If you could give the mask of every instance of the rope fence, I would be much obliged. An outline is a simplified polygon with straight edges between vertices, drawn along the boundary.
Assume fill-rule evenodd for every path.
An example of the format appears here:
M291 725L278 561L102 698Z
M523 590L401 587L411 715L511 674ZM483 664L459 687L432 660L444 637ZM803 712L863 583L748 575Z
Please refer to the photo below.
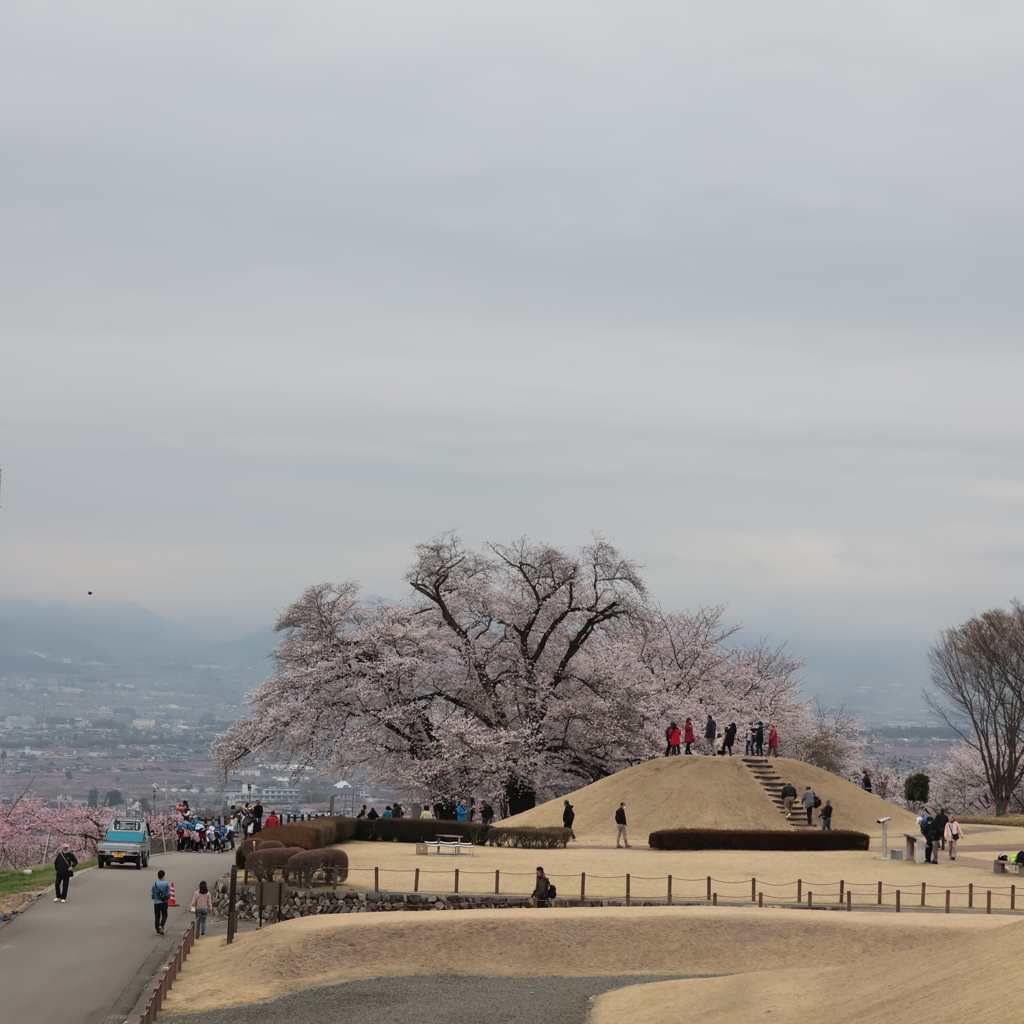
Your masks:
M775 883L753 877L736 881L711 877L687 878L676 876L600 875L583 872L568 874L551 873L547 876L556 886L560 903L594 899L672 903L709 902L713 905L782 905L850 909L857 907L928 908L948 911L954 910L1017 911L1017 885L981 889L974 884L946 886L925 883L896 886L881 882L819 881L803 880ZM384 868L349 868L349 882L358 888L402 892L490 896L501 895L521 897L533 894L536 877L535 872L477 871L464 869Z

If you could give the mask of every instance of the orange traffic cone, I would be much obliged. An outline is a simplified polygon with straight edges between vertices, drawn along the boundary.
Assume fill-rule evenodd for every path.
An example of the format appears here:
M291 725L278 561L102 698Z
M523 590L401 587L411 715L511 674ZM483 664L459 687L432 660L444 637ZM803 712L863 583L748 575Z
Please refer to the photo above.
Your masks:
M173 882L170 882L170 897L168 903L168 907L174 907L178 906L175 897L175 887Z

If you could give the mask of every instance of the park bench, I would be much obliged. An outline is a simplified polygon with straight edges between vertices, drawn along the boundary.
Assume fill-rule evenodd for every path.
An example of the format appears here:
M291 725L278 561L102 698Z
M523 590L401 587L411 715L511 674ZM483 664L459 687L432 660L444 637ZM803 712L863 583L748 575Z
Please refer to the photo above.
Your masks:
M457 856L465 852L469 855L473 855L474 843L466 842L461 835L437 835L435 840L418 843L416 847L416 854L428 855L432 851L440 855L452 855Z
M1024 867L1024 863L1005 860L1000 860L996 859L993 863L993 870L995 874L1015 873L1021 875L1021 868Z

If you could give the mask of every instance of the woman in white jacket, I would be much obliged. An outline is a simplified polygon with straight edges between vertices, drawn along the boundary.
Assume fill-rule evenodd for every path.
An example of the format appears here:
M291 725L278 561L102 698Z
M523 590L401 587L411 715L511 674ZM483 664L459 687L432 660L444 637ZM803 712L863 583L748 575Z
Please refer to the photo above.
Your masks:
M944 829L944 837L946 841L948 854L951 861L956 859L956 846L957 840L963 837L964 833L960 825L951 813L949 819Z

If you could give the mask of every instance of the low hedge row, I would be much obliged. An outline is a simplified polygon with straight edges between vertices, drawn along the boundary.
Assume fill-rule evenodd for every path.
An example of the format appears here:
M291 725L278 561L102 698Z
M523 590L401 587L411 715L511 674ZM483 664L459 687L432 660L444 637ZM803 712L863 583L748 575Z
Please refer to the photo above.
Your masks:
M572 829L560 827L542 827L537 828L519 827L503 827L493 826L488 831L485 838L486 845L527 849L564 849L573 835Z
M828 850L865 850L869 848L870 837L866 834L850 830L812 831L772 831L708 829L671 829L652 832L649 837L649 847L661 850L700 850L723 849L805 851Z
M1024 827L1024 815L1014 814L1001 816L989 815L964 815L957 818L960 823L966 825L990 825L1020 827Z
M363 818L357 820L357 829L354 838L361 840L380 840L416 843L435 840L438 834L458 835L478 845L482 845L489 827L476 823L431 819L403 819L380 818L372 820Z

